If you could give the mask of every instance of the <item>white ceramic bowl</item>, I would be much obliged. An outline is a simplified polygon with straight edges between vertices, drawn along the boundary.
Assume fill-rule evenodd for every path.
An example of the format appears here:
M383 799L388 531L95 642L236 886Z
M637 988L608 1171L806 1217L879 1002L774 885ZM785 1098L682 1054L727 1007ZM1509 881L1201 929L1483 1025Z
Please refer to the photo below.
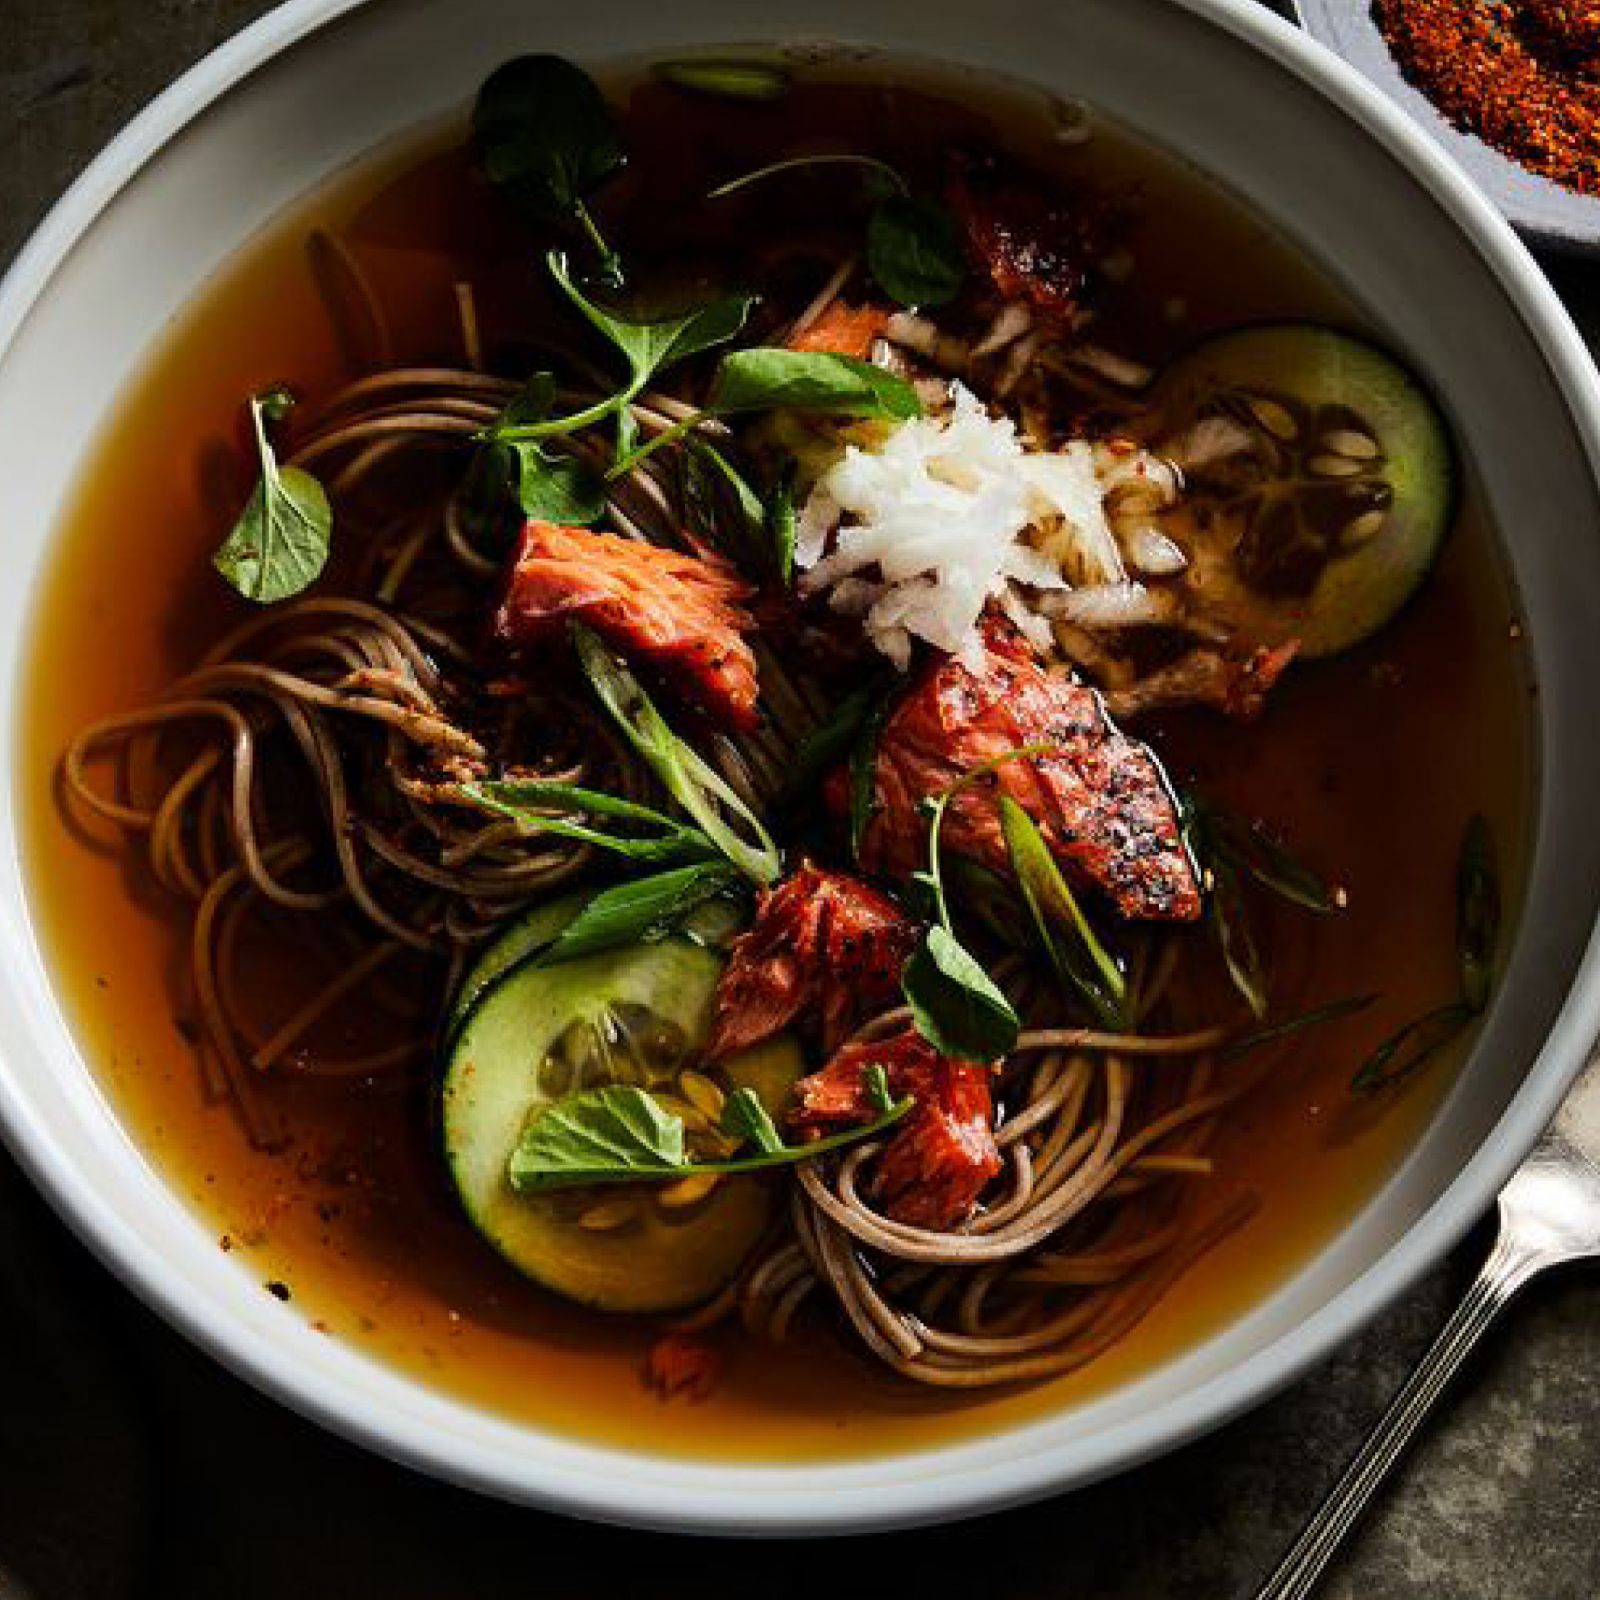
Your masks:
M831 1532L945 1519L1079 1484L1152 1455L1213 1426L1281 1385L1396 1295L1470 1226L1538 1133L1600 1027L1600 983L1590 942L1600 898L1600 752L1592 708L1600 666L1600 541L1595 472L1600 426L1596 373L1557 301L1513 234L1401 112L1334 58L1246 0L776 0L704 0L577 7L499 0L294 0L213 55L156 102L98 160L45 223L0 290L0 525L5 531L3 743L8 777L21 696L18 644L79 450L161 327L245 238L325 175L402 129L462 103L499 59L531 47L591 60L750 39L830 38L972 64L1084 96L1218 175L1321 260L1420 361L1449 405L1500 526L1525 606L1541 689L1537 846L1522 931L1484 1036L1447 1102L1404 1167L1330 1246L1264 1304L1186 1356L1105 1397L989 1438L858 1464L721 1468L578 1444L498 1421L325 1339L266 1296L169 1192L124 1136L67 1031L29 923L9 788L0 788L0 1114L12 1149L80 1234L140 1295L221 1360L299 1410L384 1453L482 1490L593 1516L682 1530Z

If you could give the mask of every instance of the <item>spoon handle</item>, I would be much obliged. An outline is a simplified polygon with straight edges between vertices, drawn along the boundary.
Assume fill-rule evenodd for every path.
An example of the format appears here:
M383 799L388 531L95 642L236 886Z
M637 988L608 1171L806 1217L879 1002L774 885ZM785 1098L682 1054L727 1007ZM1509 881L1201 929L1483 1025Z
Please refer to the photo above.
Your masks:
M1418 1431L1458 1368L1518 1289L1549 1260L1520 1237L1502 1209L1500 1231L1494 1248L1476 1279L1436 1339L1384 1413L1334 1488L1258 1593L1255 1600L1305 1600L1339 1546Z

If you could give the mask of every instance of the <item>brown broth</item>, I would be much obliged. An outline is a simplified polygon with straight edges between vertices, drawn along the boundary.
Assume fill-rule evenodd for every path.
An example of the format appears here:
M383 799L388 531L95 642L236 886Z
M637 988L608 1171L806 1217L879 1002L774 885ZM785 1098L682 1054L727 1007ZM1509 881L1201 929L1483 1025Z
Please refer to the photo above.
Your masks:
M1404 1157L1450 1080L1443 1062L1378 1115L1356 1114L1345 1089L1352 1066L1384 1033L1452 991L1452 880L1457 840L1474 809L1492 817L1510 868L1523 836L1529 766L1521 668L1490 538L1472 506L1432 581L1401 621L1354 655L1294 672L1254 727L1183 717L1155 736L1171 765L1240 809L1282 823L1296 847L1348 893L1348 911L1312 925L1294 1005L1381 989L1371 1012L1303 1038L1222 1135L1225 1173L1263 1196L1261 1212L1183 1277L1132 1335L1086 1371L1026 1393L969 1401L902 1384L811 1333L786 1354L739 1347L718 1393L694 1408L650 1398L636 1376L651 1328L570 1309L522 1282L473 1236L448 1196L425 1119L408 1097L292 1085L280 1092L297 1134L287 1153L253 1151L228 1106L206 1098L174 992L186 921L113 846L64 825L54 782L61 751L85 721L151 698L238 615L206 561L244 487L237 462L240 397L277 380L314 396L348 375L304 251L314 225L349 241L388 309L402 357L455 355L454 281L472 278L487 326L514 327L532 280L525 240L493 213L448 136L432 136L346 174L245 248L156 350L90 452L40 600L31 656L21 795L36 923L82 1045L143 1155L260 1282L284 1284L308 1321L443 1391L540 1427L677 1455L784 1460L890 1452L995 1429L1099 1393L1189 1349L1279 1285L1347 1221ZM639 159L616 201L646 183L687 220L656 244L695 247L708 275L726 273L744 248L742 211L702 229L704 177L755 166L818 135L886 154L912 170L999 108L1005 140L1071 179L1134 198L1131 283L1112 298L1104 341L1155 361L1211 328L1275 316L1362 322L1290 246L1196 174L1105 128L1087 146L1054 146L1041 99L986 90L984 117L883 83L807 87L783 110L688 101L655 87L636 93L630 134Z

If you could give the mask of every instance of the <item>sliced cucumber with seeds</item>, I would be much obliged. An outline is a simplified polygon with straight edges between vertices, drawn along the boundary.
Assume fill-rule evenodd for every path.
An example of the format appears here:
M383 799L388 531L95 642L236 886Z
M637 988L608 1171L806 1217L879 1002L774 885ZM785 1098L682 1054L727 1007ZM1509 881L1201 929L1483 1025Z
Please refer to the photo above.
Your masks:
M1259 643L1297 638L1303 657L1334 655L1371 635L1393 618L1425 579L1439 552L1454 515L1457 473L1449 432L1432 399L1405 366L1369 343L1321 325L1282 322L1217 336L1182 358L1163 377L1158 397L1170 430L1163 446L1184 461L1197 518L1195 579L1208 591L1207 608Z
M472 1012L496 985L523 966L546 958L561 935L591 900L589 892L579 892L537 905L516 917L488 942L462 978L449 1008L445 1037L453 1039ZM678 931L690 942L716 949L725 949L744 921L740 909L724 900L715 900L693 908Z
M447 1036L452 1038L480 1000L507 973L549 947L588 901L588 894L576 893L534 906L511 921L485 945L466 972L451 1003L447 1025Z
M733 1276L772 1218L775 1190L759 1176L623 1189L600 1187L533 1196L515 1194L508 1183L508 1161L529 1122L566 1094L619 1082L643 1086L686 1123L690 1151L706 1159L728 1154L716 1118L722 1099L735 1088L751 1086L775 1115L804 1066L797 1046L783 1038L712 1068L696 1065L712 1021L714 990L724 962L715 952L684 939L671 938L549 966L527 960L490 988L469 1016L450 1051L442 1090L446 1161L469 1217L488 1241L518 1269L550 1288L596 1309L638 1313L679 1309L708 1299Z

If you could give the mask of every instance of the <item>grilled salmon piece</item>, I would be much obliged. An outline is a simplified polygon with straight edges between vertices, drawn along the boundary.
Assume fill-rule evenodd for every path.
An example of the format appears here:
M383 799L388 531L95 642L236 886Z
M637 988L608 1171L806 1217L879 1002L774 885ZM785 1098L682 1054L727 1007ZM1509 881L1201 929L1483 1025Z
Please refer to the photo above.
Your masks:
M1264 708L1267 697L1298 652L1298 640L1275 647L1261 646L1242 655L1207 647L1197 648L1158 668L1123 689L1106 691L1105 702L1113 714L1122 718L1134 718L1156 710L1185 705L1208 705L1237 720L1252 721Z
M1059 195L1007 170L998 160L968 158L958 164L948 190L949 202L964 236L968 257L985 272L1003 301L1026 303L1040 319L1064 328L1079 323L1092 287L1093 265L1104 253L1099 221L1083 203L1065 203Z
M864 360L869 358L875 341L883 332L890 316L885 308L869 304L856 307L841 298L835 298L805 329L788 341L788 348L795 351L833 353Z
M874 776L876 811L863 837L862 863L868 870L903 878L924 864L928 826L918 806L986 763L996 762L992 777L959 790L949 804L940 836L945 847L1003 873L1010 864L998 817L997 794L1007 793L1031 816L1068 880L1102 893L1123 916L1139 920L1189 921L1201 913L1201 895L1194 864L1182 838L1175 802L1151 750L1114 727L1097 692L1066 676L1047 672L1010 626L990 617L972 664L953 656L932 661L917 675L886 721L878 743ZM836 810L847 806L846 785L836 778L828 794ZM1013 751L1047 745L1041 754L1001 761Z
M1003 1166L994 1135L990 1068L945 1057L910 1028L883 1040L844 1046L821 1071L799 1081L789 1121L794 1128L828 1130L868 1123L881 1114L868 1093L864 1077L868 1066L882 1066L895 1099L912 1096L917 1105L894 1130L872 1173L872 1196L890 1218L909 1225L938 1230L954 1229L970 1217L984 1189Z
M833 1050L856 1019L896 995L901 970L916 940L916 928L888 897L848 874L822 870L805 862L794 874L761 895L753 926L736 940L716 993L716 1019L707 1054L713 1059L747 1048L782 1030L804 1014L817 1017L825 1049Z
M497 637L518 650L564 635L568 623L581 620L635 664L660 672L679 694L724 726L747 731L759 726L757 667L745 635L754 626L744 604L753 592L729 564L716 555L690 556L612 534L531 520L524 529L494 626Z

